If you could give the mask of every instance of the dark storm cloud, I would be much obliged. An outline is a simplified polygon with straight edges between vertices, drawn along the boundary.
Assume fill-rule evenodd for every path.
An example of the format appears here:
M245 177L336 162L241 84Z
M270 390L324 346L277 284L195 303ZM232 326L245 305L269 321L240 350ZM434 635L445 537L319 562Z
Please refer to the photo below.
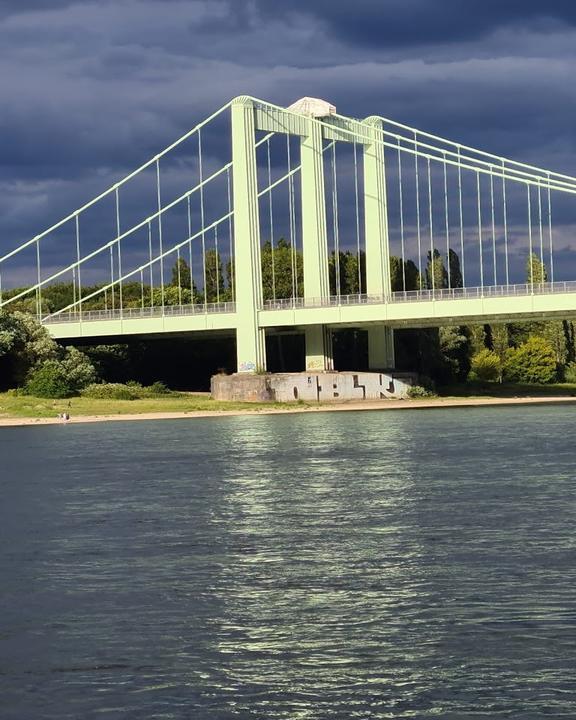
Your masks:
M325 24L337 36L362 46L402 46L408 44L423 44L475 40L483 37L502 26L539 24L543 28L550 27L550 23L576 24L576 5L566 0L543 3L537 0L445 0L434 2L427 0L357 0L353 3L330 0L292 0L288 3L272 3L267 0L256 0L256 5L263 16L275 16L299 13L313 17Z
M337 105L339 112L359 117L380 114L481 148L570 173L576 168L576 87L572 81L576 56L576 6L560 3L429 0L357 0L352 4L338 0L292 0L288 3L233 0L0 0L0 236L0 251L42 229L111 184L236 95L249 94L286 106L303 95L324 97ZM223 160L229 149L225 137L209 146L211 156Z
M79 0L3 0L0 4L0 18L32 11L48 11L56 9L68 7L74 4L78 4Z

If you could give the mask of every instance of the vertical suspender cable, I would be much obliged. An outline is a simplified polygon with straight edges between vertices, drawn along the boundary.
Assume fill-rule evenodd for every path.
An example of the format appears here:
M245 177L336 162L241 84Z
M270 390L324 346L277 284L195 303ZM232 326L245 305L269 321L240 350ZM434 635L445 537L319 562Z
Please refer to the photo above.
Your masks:
M81 277L80 254L80 234L79 215L76 213L75 220L76 246L77 277L78 287L79 313L82 313L82 288Z
M404 222L403 211L403 189L402 166L402 161L400 145L400 136L397 139L398 149L397 147L398 165L399 199L400 225L401 252L402 272L402 288L404 293L406 293L406 271L405 248Z
M161 293L161 305L164 309L165 302L164 279L164 269L163 246L162 217L161 210L162 206L161 195L160 172L160 161L157 157L156 162L157 199L158 209L158 229L159 237L160 259L160 271Z
M292 295L293 305L296 301L297 291L297 277L295 264L296 260L294 245L295 245L294 239L294 212L293 207L294 203L293 190L293 186L291 180L292 176L290 174L292 169L291 164L291 159L290 136L287 134L287 162L289 175L288 180L289 217L290 246L291 248L291 268L292 290Z
M430 246L430 265L431 281L433 296L436 288L435 268L434 247L433 226L432 201L432 188L431 177L430 158L427 158L428 193L429 215Z
M201 129L198 132L198 148L199 170L200 200L201 230L201 240L203 260L203 273L204 295L204 307L206 311L207 302L208 302L207 294L208 290L207 283L206 257L205 234L205 216L204 199L203 176L203 167L202 148Z
M447 274L448 276L448 288L452 287L450 255L450 237L449 222L448 199L447 165L446 162L446 154L444 151L443 175L444 173L444 195L445 217L446 247Z
M462 277L462 283L464 287L466 287L465 274L465 265L464 242L463 208L462 189L462 174L460 154L462 149L458 145L458 183L459 205L460 236L460 245L461 255L460 262Z
M298 298L299 296L298 275L299 271L298 258L297 233L296 214L295 188L294 183L294 177L291 175L289 179L291 195L291 216L293 239L294 274L295 290L295 297Z
M232 212L232 198L231 189L230 170L228 167L227 172L227 184L228 206L228 223L230 255L230 277L231 295L232 301L235 301L235 267L234 262L233 239Z
M120 227L120 215L119 192L119 188L116 186L115 191L116 219L117 240L116 244L117 246L118 268L118 279L119 306L121 317L123 310L123 286L122 275L123 273L122 268L121 247L120 236L121 232Z
M480 260L480 280L481 294L483 297L484 289L484 276L483 259L482 236L482 225L481 202L481 198L480 175L479 171L476 171L477 189L477 203L478 225L479 254Z
M336 158L336 144L333 142L332 149L332 194L333 216L333 227L335 254L335 270L336 292L337 297L340 298L341 294L340 262L339 247L338 199L337 179Z
M528 210L528 218L529 240L529 266L530 278L531 292L534 293L534 279L533 256L532 231L531 201L530 185L526 183L527 194Z
M111 309L114 310L115 308L115 296L114 273L114 254L113 245L110 245L109 251L110 255L110 281L111 303ZM76 299L74 293L74 297L76 301Z
M539 180L538 185L538 207L539 227L540 249L541 274L540 279L540 284L544 284L544 251L543 246L544 242L543 235L542 212L541 184Z
M194 295L193 268L192 232L191 200L189 193L187 199L187 212L188 234L188 248L189 264L190 282L191 304L194 304L195 300Z
M497 269L496 246L496 237L495 216L494 193L494 185L493 168L491 165L490 172L490 188L491 210L492 236L493 262L493 281L494 285L497 285Z
M220 259L218 237L218 226L215 224L214 229L215 260L216 284L216 302L219 303L220 301Z
M505 170L505 161L502 159L502 182L503 204L504 231L505 253L505 267L506 285L509 286L509 265L508 242L508 232L507 209L506 181Z
M181 263L180 246L177 249L177 271L178 293L179 305L182 306L182 294L181 271Z
M154 297L153 293L154 289L153 270L153 262L152 239L152 225L151 220L148 220L148 237L149 259L149 269L150 291L150 307L154 307Z
M275 263L274 229L273 214L273 201L272 196L273 192L271 188L272 182L271 169L270 138L267 138L267 160L268 182L269 194L268 192L269 208L269 229L270 233L271 255L272 288L272 294L274 302L276 299L276 286Z
M42 289L40 285L41 281L41 271L40 256L39 239L36 242L36 255L37 277L36 305L37 317L40 321L42 313Z
M550 262L550 281L554 284L554 269L553 246L552 223L551 194L550 185L548 184L547 194L548 206L548 222L549 240ZM548 172L548 183L550 180L550 175Z
M142 268L140 271L141 297L141 306L143 310L145 306L144 289L144 272Z
M417 231L418 259L419 284L421 290L423 286L422 264L421 253L422 253L421 246L421 232L420 209L419 171L418 156L418 145L416 132L414 132L414 142L415 152L414 156L415 160L415 172L416 194L416 209Z
M362 295L362 284L361 261L360 227L359 191L358 182L358 169L357 146L356 140L355 139L353 144L354 160L354 174L355 196L356 228L357 252L357 262L358 284L358 293Z

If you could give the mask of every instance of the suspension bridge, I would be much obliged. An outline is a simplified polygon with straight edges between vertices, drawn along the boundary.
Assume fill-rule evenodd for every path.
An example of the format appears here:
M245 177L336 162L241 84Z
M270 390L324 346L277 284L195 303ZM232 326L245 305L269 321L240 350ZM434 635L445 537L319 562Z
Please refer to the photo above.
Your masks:
M306 370L332 370L331 332L342 327L367 328L370 369L394 368L394 328L569 317L576 307L576 281L571 280L566 248L575 212L576 178L484 152L378 116L360 120L338 114L332 104L307 97L286 108L245 96L236 98L121 180L41 233L0 256L0 308L33 311L56 339L120 339L128 335L153 336L164 333L236 333L238 372L266 369L265 334L297 329L306 335ZM66 286L73 296L55 307L52 291ZM390 259L397 261L393 278Z

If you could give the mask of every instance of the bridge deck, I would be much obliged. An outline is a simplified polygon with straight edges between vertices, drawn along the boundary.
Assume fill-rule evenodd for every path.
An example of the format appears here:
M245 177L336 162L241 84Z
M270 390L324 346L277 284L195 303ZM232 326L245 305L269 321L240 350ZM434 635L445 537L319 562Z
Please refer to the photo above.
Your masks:
M266 328L315 325L327 325L333 327L359 326L381 323L397 328L542 319L560 318L576 316L576 283L547 283L533 288L527 285L503 286L432 291L428 290L393 293L390 302L378 296L355 295L306 300L301 298L266 302L259 312L259 325ZM93 311L50 316L43 321L56 339L90 338L191 332L234 331L238 323L234 302L208 305L189 305L123 310Z

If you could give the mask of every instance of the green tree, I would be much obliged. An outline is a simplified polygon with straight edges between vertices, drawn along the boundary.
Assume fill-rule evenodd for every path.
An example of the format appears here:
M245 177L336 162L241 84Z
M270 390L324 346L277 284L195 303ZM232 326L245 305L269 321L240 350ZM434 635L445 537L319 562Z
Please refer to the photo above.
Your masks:
M507 381L516 382L545 384L553 382L557 376L557 367L554 350L544 338L533 336L517 348L511 348L507 351L504 366L504 376Z
M483 381L494 381L500 378L502 365L500 359L496 353L486 348L484 348L472 356L471 365L471 369L473 376Z
M84 383L93 382L96 378L94 367L88 358L75 348L65 348L57 344L51 337L46 329L31 315L17 312L11 313L0 311L0 385L4 388L21 385L30 380L36 371L48 364L52 370L46 371L45 375L52 373L54 377L66 377L73 391L82 387Z
M96 381L97 377L94 367L87 356L74 347L61 348L60 358L47 360L33 368L29 373L25 387L27 393L38 397L57 398L70 397L79 393L83 388Z
M527 283L531 285L534 284L538 284L547 282L547 271L545 266L540 259L535 253L531 253L528 258L526 264L526 271Z
M459 381L464 381L469 373L470 367L470 339L467 327L454 327L439 327L439 343L440 351L447 369L452 379Z
M501 323L503 324L495 324L490 326L491 330L491 349L496 354L499 359L500 366L500 370L498 379L501 383L503 378L502 373L507 352L510 345L509 338L508 325Z
M463 278L460 263L460 259L457 253L453 250L449 248L449 287L454 288L463 288Z
M191 291L191 273L189 264L182 256L176 260L171 272L171 285L177 287Z
M302 254L297 250L294 254L290 243L280 237L273 250L270 241L265 242L261 250L262 278L264 300L288 298L293 297L293 265L294 267L297 295L303 297L303 263ZM295 264L293 261L295 254Z
M392 292L410 291L419 289L419 277L418 268L412 260L406 260L402 266L402 259L391 255L390 260L391 286Z
M206 287L205 290L205 301L209 303L223 302L226 298L226 287L224 283L224 278L221 254L214 249L208 249L205 253Z
M439 289L448 287L448 274L445 266L443 257L437 249L434 249L433 256L429 250L427 254L427 263L425 271L425 287L428 289Z

